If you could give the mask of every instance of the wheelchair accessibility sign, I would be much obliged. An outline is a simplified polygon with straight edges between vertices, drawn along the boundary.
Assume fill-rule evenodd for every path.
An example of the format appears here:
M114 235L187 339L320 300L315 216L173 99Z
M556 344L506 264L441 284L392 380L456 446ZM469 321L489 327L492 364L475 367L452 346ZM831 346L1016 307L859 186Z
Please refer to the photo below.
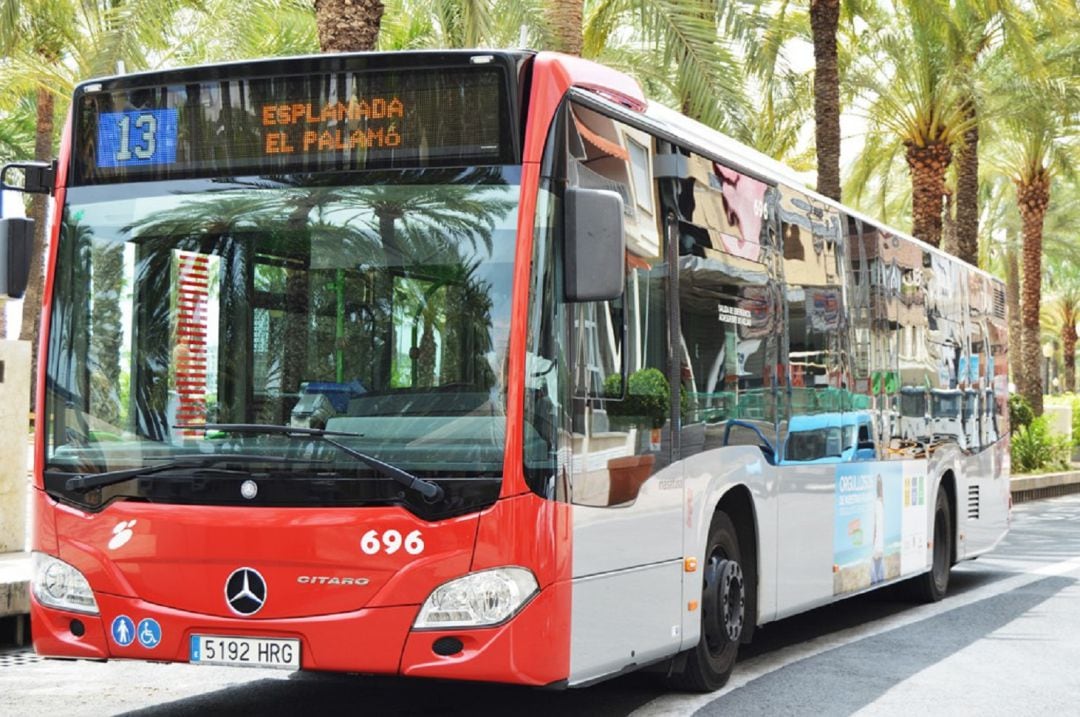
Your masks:
M137 636L139 642L144 648L153 649L160 643L161 637L161 627L156 621L150 618L143 618L138 625Z

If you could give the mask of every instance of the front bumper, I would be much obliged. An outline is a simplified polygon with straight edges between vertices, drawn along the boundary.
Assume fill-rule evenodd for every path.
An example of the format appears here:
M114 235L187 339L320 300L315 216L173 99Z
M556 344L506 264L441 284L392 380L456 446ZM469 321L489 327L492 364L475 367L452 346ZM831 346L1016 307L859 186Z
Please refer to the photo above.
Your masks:
M292 638L301 640L301 669L545 685L565 680L566 655L551 654L552 642L545 638L556 630L569 631L569 624L560 624L559 600L568 600L570 585L557 583L541 591L511 620L494 628L446 630L411 630L419 605L368 608L348 613L289 619L243 619L218 617L176 610L133 598L96 593L100 615L90 615L47 608L30 598L35 650L42 656L96 660L133 659L180 663L189 662L190 637L194 634L233 635L249 637ZM150 649L135 641L123 647L110 635L110 625L119 614L130 617L135 623L150 617L160 625L160 642ZM432 645L442 637L454 637L462 643L461 651L450 655L436 654Z

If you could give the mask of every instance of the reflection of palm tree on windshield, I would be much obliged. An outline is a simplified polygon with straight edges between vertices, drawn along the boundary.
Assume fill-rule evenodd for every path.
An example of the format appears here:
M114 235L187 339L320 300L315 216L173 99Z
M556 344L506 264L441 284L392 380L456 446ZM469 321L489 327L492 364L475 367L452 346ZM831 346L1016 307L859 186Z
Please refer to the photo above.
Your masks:
M456 262L447 262L426 267L416 278L403 277L394 289L401 294L400 303L412 313L412 334L409 338L413 353L409 375L396 377L395 385L402 387L432 387L458 383L468 376L475 387L487 387L493 383L492 368L486 359L493 348L490 334L493 304L491 283L476 276L482 260L467 261L463 258ZM441 352L441 360L437 365L436 356L439 345L450 348ZM465 365L462 361L473 361L472 365Z
M96 414L109 426L121 428L124 411L119 391L121 384L120 354L123 335L120 296L124 284L123 267L123 246L117 243L100 241L91 241L92 283L92 308L91 325L96 328L91 335L89 356L91 404L96 406Z
M94 370L83 371L75 352L58 352L53 345L49 350L48 388L56 392L59 406L77 409L74 416L80 421L78 426L68 426L69 411L56 411L53 430L64 435L60 442L74 441L81 442L89 438L90 428L85 422L81 409L88 405L97 407L99 399L106 398L94 390L104 382L97 378ZM91 275L93 248L96 239L91 228L82 222L82 216L68 214L62 226L63 265L69 267L69 276L86 277ZM51 334L54 344L61 336L74 340L88 335L87 329L91 316L91 299L88 286L82 282L72 281L69 286L81 289L68 302L56 305L52 317ZM100 357L87 356L87 363L97 363ZM88 351L84 338L80 351ZM58 284L64 285L63 278L58 278Z
M123 227L135 243L163 251L178 250L220 255L221 316L250 309L253 301L271 301L280 318L269 323L267 344L280 353L266 359L261 372L262 390L296 391L303 380L346 381L346 364L365 363L367 388L390 387L394 346L392 312L395 276L417 281L410 304L415 308L411 386L443 385L469 376L485 386L491 381L483 355L491 349L491 285L476 276L478 267L493 256L493 232L516 204L497 170L480 169L419 171L379 174L382 183L356 186L310 185L317 177L246 181L239 190L184 196L180 204ZM224 360L219 367L218 388L251 383L250 370ZM244 346L250 342L240 321L223 321L221 346ZM229 406L243 397L219 396L223 420L229 419ZM466 353L444 350L441 363L435 360L437 345L460 347ZM369 345L366 361L355 343L360 335ZM151 279L141 260L137 269L137 282ZM326 326L333 328L332 349L326 351ZM336 318L332 323L319 323L328 312ZM370 292L359 289L368 281Z
M408 182L427 178L427 173L421 171L405 172L402 183L358 186L351 188L345 193L343 210L348 211L350 207L362 208L356 219L376 233L382 245L389 251L408 256L416 263L425 263L425 251L442 245L468 242L474 252L480 253L481 246L490 255L492 248L492 233L499 218L504 217L514 204L502 188L488 184L493 174L490 170L470 169L447 183L413 184Z

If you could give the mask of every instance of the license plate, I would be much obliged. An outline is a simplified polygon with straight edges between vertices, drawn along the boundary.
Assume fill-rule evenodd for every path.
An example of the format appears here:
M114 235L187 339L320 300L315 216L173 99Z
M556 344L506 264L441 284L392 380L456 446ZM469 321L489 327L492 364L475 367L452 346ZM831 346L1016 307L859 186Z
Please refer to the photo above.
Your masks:
M280 639L225 636L192 635L190 645L190 663L195 664L207 664L291 669L296 670L300 669L300 639Z

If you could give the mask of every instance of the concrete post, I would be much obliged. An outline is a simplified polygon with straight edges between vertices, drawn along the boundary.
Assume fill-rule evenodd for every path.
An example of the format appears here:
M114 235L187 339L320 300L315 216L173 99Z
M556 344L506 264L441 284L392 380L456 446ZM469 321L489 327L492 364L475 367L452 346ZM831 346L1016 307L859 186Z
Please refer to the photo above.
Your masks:
M0 340L0 554L21 552L27 549L25 541L27 510L27 465L29 426L28 422L31 360L30 343L25 341Z

